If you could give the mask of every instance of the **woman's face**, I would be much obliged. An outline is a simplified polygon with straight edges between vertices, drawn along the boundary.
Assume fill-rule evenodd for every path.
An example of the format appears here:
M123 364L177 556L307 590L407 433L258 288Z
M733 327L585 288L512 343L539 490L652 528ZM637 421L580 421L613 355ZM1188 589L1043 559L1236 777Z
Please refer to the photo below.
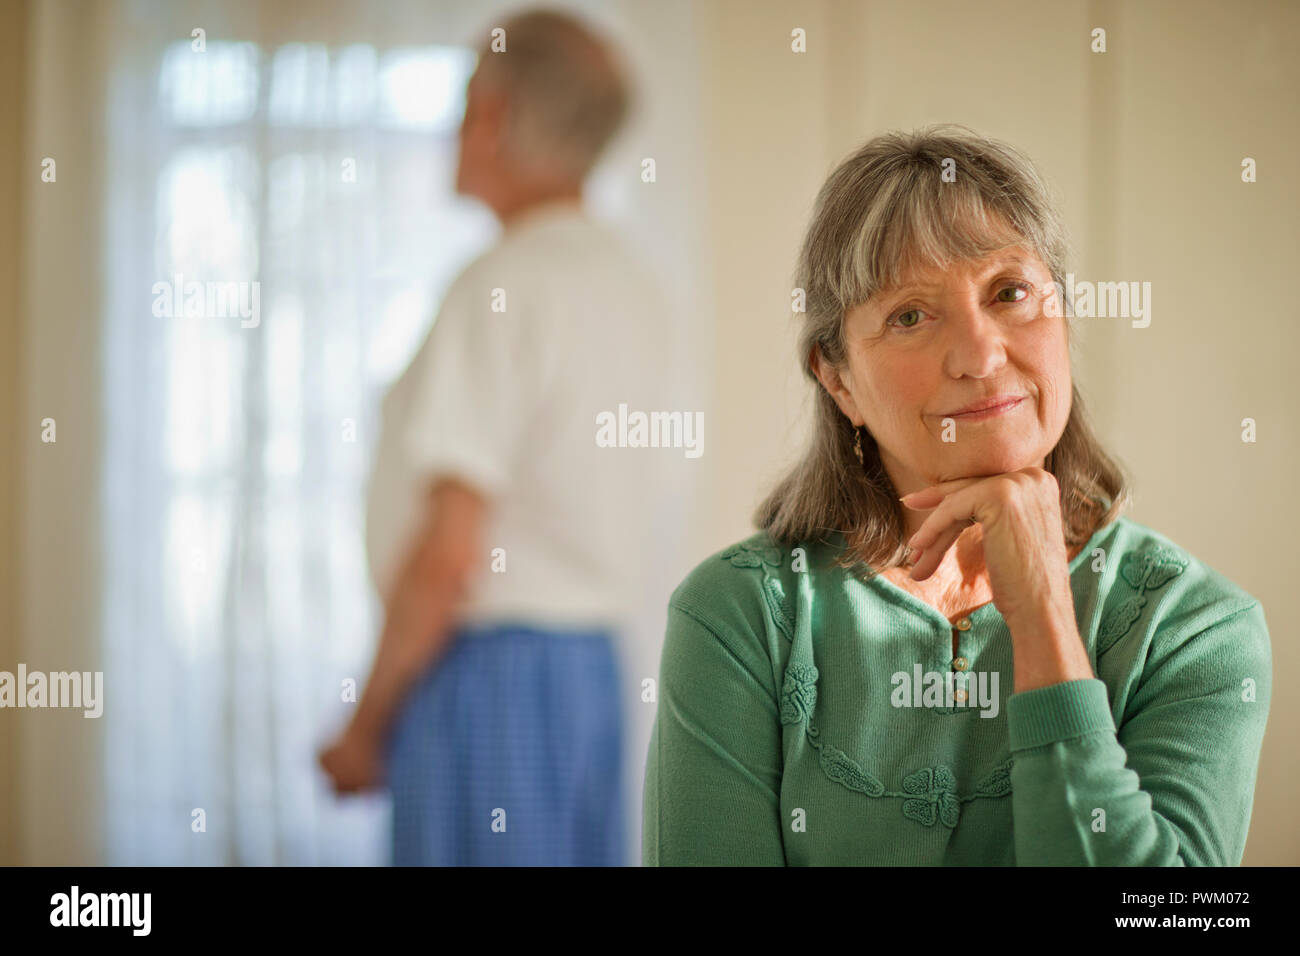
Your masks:
M985 476L1041 465L1063 432L1070 410L1072 390L1066 322L1049 269L1028 247L1013 245L983 259L914 269L897 288L879 293L845 315L846 368L836 369L820 361L816 373L854 424L865 425L878 444L885 468L900 495L954 478ZM966 407L1005 397L1020 401L993 413L960 414Z

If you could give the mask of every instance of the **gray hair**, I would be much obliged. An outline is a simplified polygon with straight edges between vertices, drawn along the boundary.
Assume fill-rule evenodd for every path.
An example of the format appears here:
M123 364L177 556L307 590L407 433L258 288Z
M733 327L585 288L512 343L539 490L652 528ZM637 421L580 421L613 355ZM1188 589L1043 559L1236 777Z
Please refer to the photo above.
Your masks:
M880 292L895 288L913 266L980 258L1017 241L1035 251L1048 268L1058 291L1063 289L1069 246L1066 230L1047 187L1030 161L1014 148L956 125L939 125L907 133L891 132L871 139L839 164L820 190L799 257L795 285L806 292L799 344L800 367L817 388L813 430L809 452L772 490L755 512L754 523L781 544L820 540L835 532L845 536L846 549L836 562L845 567L866 563L868 576L904 561L902 506L884 468L875 439L863 428L861 465L855 455L855 429L817 377L810 363L814 352L841 370L846 362L844 315ZM1094 435L1076 385L1065 430L1044 463L1059 485L1064 538L1068 546L1084 544L1097 529L1113 521L1128 502L1124 475ZM948 182L940 179L946 160L955 161L956 178ZM1057 307L1067 316L1074 311L1058 300Z
M493 53L487 44L479 52L479 81L505 96L507 149L516 161L538 172L581 183L623 124L631 107L631 92L621 64L608 41L598 37L576 18L564 12L541 9L516 14L502 24L505 34L505 51Z

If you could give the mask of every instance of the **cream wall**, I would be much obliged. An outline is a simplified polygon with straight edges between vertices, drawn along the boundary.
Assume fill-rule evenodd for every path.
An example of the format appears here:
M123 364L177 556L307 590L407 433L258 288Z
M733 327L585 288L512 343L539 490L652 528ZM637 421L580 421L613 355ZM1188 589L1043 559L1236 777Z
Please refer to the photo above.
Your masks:
M962 123L1025 148L1059 190L1078 254L1076 278L1152 282L1152 322L1145 330L1116 319L1079 319L1075 372L1100 433L1130 472L1137 492L1131 517L1164 533L1259 598L1266 608L1274 649L1274 692L1245 864L1300 863L1300 832L1291 809L1300 785L1290 729L1300 723L1300 702L1283 692L1300 669L1286 616L1295 571L1296 514L1283 483L1300 469L1293 415L1300 409L1300 387L1285 364L1300 350L1296 299L1285 283L1297 263L1297 110L1300 64L1285 45L1297 36L1300 8L1288 3L1146 2L1142 3L942 2L785 3L724 0L700 6L710 188L709 208L715 335L712 485L694 548L700 557L752 532L749 514L783 463L802 450L809 391L796 372L789 298L794 257L817 189L838 159L875 132L945 121ZM1247 155L1259 161L1259 182L1240 182L1240 161ZM1089 52L1090 31L1106 28L1108 52ZM790 32L806 29L808 53L790 52ZM1258 422L1258 443L1241 442L1241 419Z
M1267 865L1300 863L1300 828L1293 813L1300 775L1293 729L1300 724L1300 700L1286 692L1300 672L1300 658L1288 618L1295 575L1297 522L1291 483L1300 463L1295 416L1300 409L1300 389L1292 365L1300 346L1300 312L1292 281L1300 259L1297 107L1300 67L1292 46L1300 31L1300 8L1292 3L1194 3L1124 4L1120 35L1128 45L1117 97L1116 140L1122 147L1109 237L1118 266L1159 286L1162 298L1150 329L1122 338L1109 351L1106 381L1115 392L1106 432L1139 478L1138 519L1165 532L1260 599L1268 617L1273 649L1274 688L1245 863ZM1259 181L1248 185L1239 180L1242 157L1258 161ZM1258 443L1241 442L1242 419L1257 421Z
M8 669L18 654L20 580L19 515L21 446L19 441L22 361L21 309L17 292L22 269L20 163L21 148L0 151L0 291L0 379L0 447L5 465L0 470L0 669ZM0 5L0 141L21 145L24 115L26 6L17 3ZM19 738L16 721L0 717L0 865L11 865L17 861Z
M106 28L103 5L28 4L27 50L51 49L56 41L64 56L57 58L30 56L25 93L26 134L19 182L23 208L23 399L16 447L23 467L20 530L22 596L19 653L5 664L24 662L33 670L102 671L99 622L101 563L99 545L101 432L99 303L101 295L100 199L102 195L103 92L99 37ZM49 865L97 864L101 862L103 724L73 709L5 711L3 720L20 728L18 855L23 863ZM39 175L44 158L55 159L56 181L43 183ZM56 442L41 441L41 421L55 420Z

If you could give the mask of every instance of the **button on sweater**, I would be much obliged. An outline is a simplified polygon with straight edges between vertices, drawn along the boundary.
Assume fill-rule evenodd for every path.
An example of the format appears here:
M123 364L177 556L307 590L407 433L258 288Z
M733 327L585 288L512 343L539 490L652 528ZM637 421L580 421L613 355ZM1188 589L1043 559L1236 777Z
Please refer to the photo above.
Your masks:
M1239 865L1244 850L1271 689L1271 652L1263 608L1255 598L1160 534L1123 516L1099 530L1068 565L1077 621L1095 677L1014 693L1012 645L1007 625L992 602L976 609L957 630L938 610L886 579L834 565L845 543L841 535L785 549L761 532L700 562L672 593L660 669L658 706L644 784L643 858L646 865L1063 865L1132 866Z

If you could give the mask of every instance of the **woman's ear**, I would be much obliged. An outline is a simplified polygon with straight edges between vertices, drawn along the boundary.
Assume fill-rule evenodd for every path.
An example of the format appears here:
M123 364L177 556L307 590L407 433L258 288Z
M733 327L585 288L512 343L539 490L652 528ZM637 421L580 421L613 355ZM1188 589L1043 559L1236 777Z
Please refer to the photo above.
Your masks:
M810 351L809 366L827 392L831 395L842 412L856 427L864 425L865 421L859 413L851 393L844 380L850 374L846 368L842 371L823 357L818 346L814 345Z

